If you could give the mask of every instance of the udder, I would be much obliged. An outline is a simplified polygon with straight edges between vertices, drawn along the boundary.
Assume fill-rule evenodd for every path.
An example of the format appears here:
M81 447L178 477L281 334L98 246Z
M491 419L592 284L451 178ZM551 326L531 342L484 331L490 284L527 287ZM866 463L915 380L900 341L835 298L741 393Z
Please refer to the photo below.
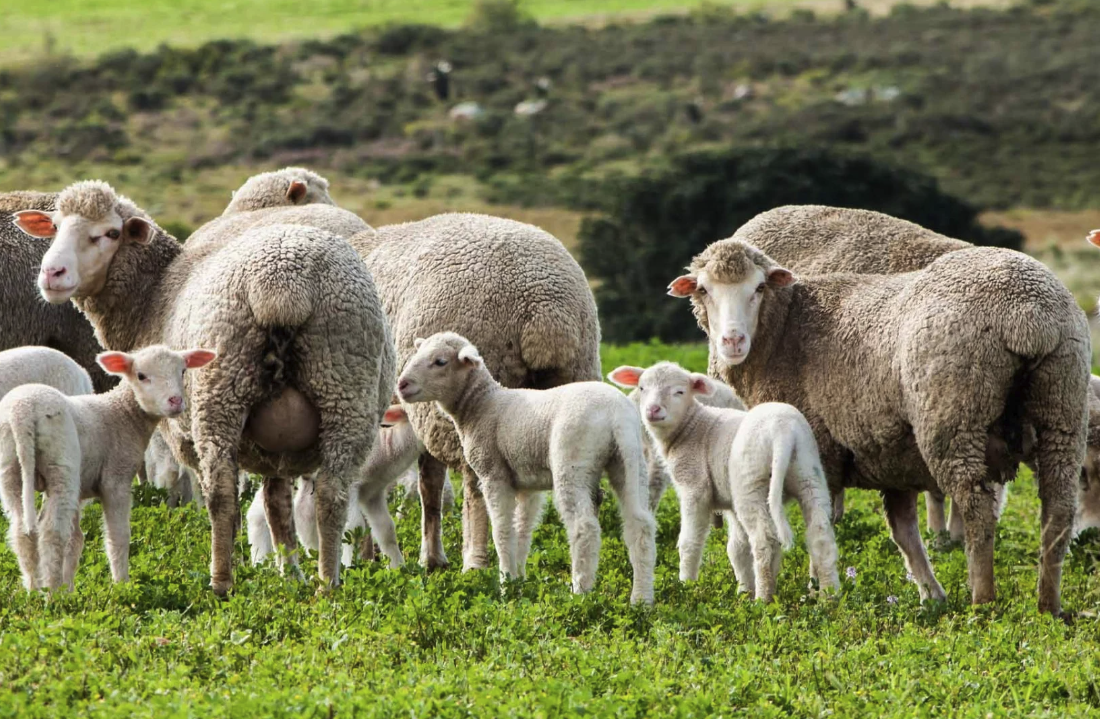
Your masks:
M320 416L313 404L298 390L287 387L279 394L253 408L245 424L244 434L261 448L271 453L300 452L313 446L318 441L320 426Z

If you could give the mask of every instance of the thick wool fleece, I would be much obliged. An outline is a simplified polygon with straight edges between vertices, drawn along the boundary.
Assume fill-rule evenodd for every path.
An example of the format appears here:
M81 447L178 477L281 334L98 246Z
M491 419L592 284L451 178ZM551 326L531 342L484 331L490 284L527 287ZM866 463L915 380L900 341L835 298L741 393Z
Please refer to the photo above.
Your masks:
M95 361L95 357L102 349L89 322L72 303L56 306L43 302L37 290L36 281L42 258L49 246L49 241L30 237L17 228L11 221L11 213L22 210L33 209L51 212L56 208L57 193L12 192L0 194L0 271L0 333L0 351L29 345L48 346L65 353L88 372L97 391L106 391L117 384L117 379L104 372Z
M249 178L234 194L223 215L229 215L237 213L281 206L313 204L318 203L332 205L336 204L328 193L329 184L326 178L305 168L295 167L287 167L280 170L258 174ZM287 197L291 182L302 182L306 188L305 193L294 203Z
M67 355L48 347L26 346L0 352L0 398L16 387L25 384L42 384L53 388L65 395L74 396L94 393L92 381L87 371Z

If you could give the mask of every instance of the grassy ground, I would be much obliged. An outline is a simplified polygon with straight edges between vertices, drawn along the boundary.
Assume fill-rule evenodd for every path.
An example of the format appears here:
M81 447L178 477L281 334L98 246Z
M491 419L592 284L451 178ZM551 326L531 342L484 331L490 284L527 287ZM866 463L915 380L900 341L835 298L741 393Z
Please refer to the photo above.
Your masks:
M628 606L630 574L612 502L602 512L604 539L598 585L590 596L574 597L568 592L568 551L562 527L552 513L536 535L527 581L500 590L494 571L423 573L414 565L396 572L372 564L347 571L343 588L328 596L314 596L314 586L284 580L270 567L237 566L237 588L228 601L215 601L208 589L209 536L205 516L192 508L169 511L155 493L140 491L134 517L131 584L112 587L102 549L97 506L84 514L88 543L75 594L50 598L22 593L13 554L0 553L0 671L0 716L94 715L99 716L443 716L500 715L542 717L569 715L631 716L1087 716L1100 708L1100 667L1095 650L1100 628L1092 611L1100 597L1097 537L1075 544L1063 585L1067 609L1086 610L1071 627L1037 614L1035 602L1038 508L1034 483L1025 475L1015 483L997 538L998 603L977 610L967 606L963 552L934 549L931 555L950 598L946 606L923 607L887 534L875 494L855 491L838 532L842 568L852 568L839 598L824 600L806 595L807 556L799 545L785 556L778 603L764 607L737 594L724 550L724 530L711 535L700 582L684 586L676 579L677 514L674 495L667 495L659 513L657 604L651 611ZM604 349L605 368L671 356L698 370L705 361L705 349L639 345ZM416 511L399 522L400 541L411 561L418 546ZM454 514L445 521L445 545L452 560L459 559L460 522Z

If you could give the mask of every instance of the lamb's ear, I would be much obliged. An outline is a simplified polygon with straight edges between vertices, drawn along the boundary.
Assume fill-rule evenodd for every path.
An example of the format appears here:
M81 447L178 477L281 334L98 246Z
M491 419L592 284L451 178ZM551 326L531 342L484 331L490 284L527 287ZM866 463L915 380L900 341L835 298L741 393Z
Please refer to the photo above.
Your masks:
M483 361L476 347L472 345L467 345L460 349L457 356L459 360L469 365L474 366L480 365Z
M702 396L709 396L715 393L716 387L712 379L705 375L698 373L692 373L690 376L693 393Z
M668 295L678 298L683 298L690 297L696 290L698 285L696 278L690 275L682 275L671 282L668 287Z
M286 199L297 206L306 196L308 190L306 183L299 180L293 180L290 184L286 192Z
M407 420L407 416L406 412L402 406L398 404L389 406L384 414L382 422L385 425L394 425L403 421Z
M216 352L204 349L192 349L180 353L184 359L186 368L191 369L197 369L203 367L215 359L217 356Z
M644 369L639 367L631 366L620 366L610 372L607 376L608 380L621 387L637 387Z
M1100 229L1098 229L1090 232L1087 237L1087 241L1095 246L1100 247Z
M767 281L770 286L779 288L788 286L796 282L797 278L793 273L786 269L781 267L776 267L768 271L767 276Z
M425 339L420 337L416 337L413 342L415 350L419 350L422 344L424 343Z
M123 237L128 241L136 244L145 245L149 244L153 238L154 232L152 224L143 218L135 216L130 218L123 223L122 233Z
M13 213L13 223L23 232L33 237L47 239L55 237L57 230L52 214L35 210L26 210Z
M127 353L119 352L106 352L98 354L95 361L107 372L113 375L122 376L127 376L131 371L133 364L133 357Z

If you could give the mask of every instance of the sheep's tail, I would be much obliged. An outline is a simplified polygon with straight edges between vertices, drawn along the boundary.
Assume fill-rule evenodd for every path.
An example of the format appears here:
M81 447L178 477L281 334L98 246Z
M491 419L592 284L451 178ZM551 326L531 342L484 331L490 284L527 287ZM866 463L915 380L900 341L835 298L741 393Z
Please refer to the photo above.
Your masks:
M793 544L793 534L784 510L783 497L785 482L794 448L793 438L787 433L783 433L773 442L772 453L772 468L768 499L769 509L781 544L784 549L789 549Z
M16 455L20 465L22 477L23 523L24 533L29 535L37 531L37 512L35 503L36 449L35 443L36 423L32 408L17 402L11 409L11 426Z

